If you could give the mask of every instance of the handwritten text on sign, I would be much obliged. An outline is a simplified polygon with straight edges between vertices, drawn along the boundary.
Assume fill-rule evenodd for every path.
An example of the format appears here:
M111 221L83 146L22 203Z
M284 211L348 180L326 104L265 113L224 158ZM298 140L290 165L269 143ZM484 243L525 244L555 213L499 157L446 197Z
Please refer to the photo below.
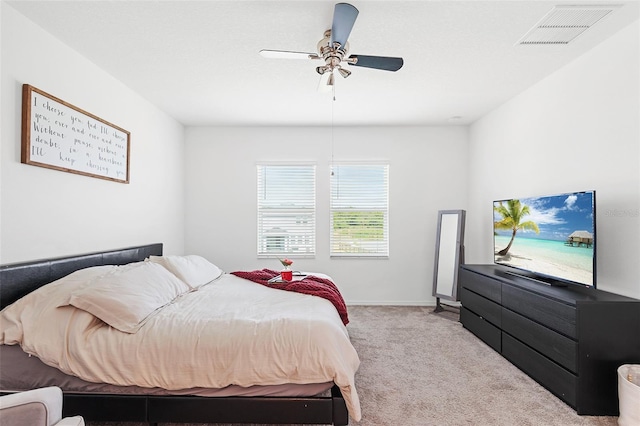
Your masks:
M29 138L27 147L23 146L23 162L34 163L73 172L124 182L128 182L129 133L72 106L31 88L29 100L30 120L22 125L27 127ZM29 161L25 161L25 154Z

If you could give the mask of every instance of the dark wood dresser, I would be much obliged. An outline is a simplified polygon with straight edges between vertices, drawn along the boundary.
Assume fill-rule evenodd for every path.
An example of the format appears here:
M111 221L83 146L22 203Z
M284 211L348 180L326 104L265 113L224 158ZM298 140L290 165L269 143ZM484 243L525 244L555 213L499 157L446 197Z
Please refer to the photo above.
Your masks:
M634 299L599 290L577 286L556 287L505 273L506 268L496 265L461 265L458 278L461 306L460 319L464 327L473 333L523 371L582 415L618 415L617 380L617 369L620 365L640 363L640 300Z

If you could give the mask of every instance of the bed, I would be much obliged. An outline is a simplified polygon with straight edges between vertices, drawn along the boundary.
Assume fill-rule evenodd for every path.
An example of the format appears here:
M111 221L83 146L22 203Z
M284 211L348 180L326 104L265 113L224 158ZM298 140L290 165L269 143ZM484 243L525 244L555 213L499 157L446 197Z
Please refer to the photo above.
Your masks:
M332 318L327 330L314 321L293 326L295 330L310 329L305 346L316 340L326 342L311 351L322 361L325 372L306 366L316 363L297 353L304 361L291 370L289 354L279 353L275 368L271 365L268 351L262 345L270 343L264 324L256 319L280 314L265 311L257 301L267 301L269 306L277 308L294 304L293 317L306 310L331 311L331 303L318 298L276 290L227 274L184 291L173 288L203 277L181 275L164 262L161 243L135 247L0 266L0 306L3 310L2 342L19 344L0 344L0 389L4 394L34 387L33 377L25 373L31 371L41 378L38 385L57 385L63 388L65 416L80 415L91 421L179 422L210 423L330 424L348 425L350 415L355 421L360 419L359 403L353 379L359 363L355 349L340 336L347 329ZM248 368L216 352L204 362L196 357L189 368L183 366L192 355L178 352L182 343L171 346L169 358L158 358L158 347L179 339L195 340L197 346L207 348L205 339L200 340L199 333L223 333L221 326L202 328L194 335L162 340L151 333L158 324L164 324L172 313L188 318L197 330L199 312L211 311L211 316L222 315L230 303L214 304L223 301L229 291L247 301L243 309L249 317L231 324L231 330L241 337L246 329L254 333L249 354L265 371ZM140 271L144 269L164 274L168 270L174 273L161 290L154 289L153 298L165 292L177 291L179 295L153 312L140 322L129 320L130 312L108 311L106 321L101 320L103 313L91 304L94 293L84 291L88 286L81 283L89 271L102 271L91 283L100 283L104 276L118 277L122 270ZM73 342L90 337L94 359L76 361L72 355L60 361L25 337L21 340L16 337L29 327L29 316L21 312L18 319L12 317L16 307L37 296L49 303L30 320L46 326L36 328L47 334L37 337L38 342L64 340L69 347L65 351L74 355ZM48 324L68 321L47 321L39 317L52 309L84 324L81 335L75 336ZM114 357L111 347L134 347L129 338L152 343L153 350L145 352L144 345L137 345L134 353ZM169 368L140 368L131 360L140 358L146 366L178 365L176 378L158 377L157 371ZM208 373L208 367L199 371L192 367L212 362L211 370L237 371L239 376L221 378ZM92 375L94 363L110 376L104 383ZM246 353L230 344L226 350L238 358L247 357ZM74 285L73 297L62 295L61 289ZM132 315L145 308L145 303L136 303ZM112 361L102 369L101 354ZM43 351L40 357L28 356L36 350ZM118 293L117 299L127 299L126 294ZM228 381L239 378L240 382L228 385ZM59 339L55 333L64 333L64 339ZM269 327L284 320L277 318ZM212 334L214 340L225 334ZM343 348L332 354L334 346ZM335 309L330 316L339 318Z

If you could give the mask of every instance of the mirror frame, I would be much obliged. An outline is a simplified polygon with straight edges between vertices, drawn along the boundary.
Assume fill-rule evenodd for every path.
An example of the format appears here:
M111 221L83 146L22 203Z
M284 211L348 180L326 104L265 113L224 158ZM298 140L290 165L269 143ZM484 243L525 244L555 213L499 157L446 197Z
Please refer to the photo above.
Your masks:
M466 214L465 210L440 210L438 213L438 220L437 235L435 249L435 258L432 295L437 298L438 306L440 298L453 301L458 301L458 273L459 265L464 262L464 235ZM456 222L453 228L450 218L455 218ZM443 218L445 218L445 224L443 229Z

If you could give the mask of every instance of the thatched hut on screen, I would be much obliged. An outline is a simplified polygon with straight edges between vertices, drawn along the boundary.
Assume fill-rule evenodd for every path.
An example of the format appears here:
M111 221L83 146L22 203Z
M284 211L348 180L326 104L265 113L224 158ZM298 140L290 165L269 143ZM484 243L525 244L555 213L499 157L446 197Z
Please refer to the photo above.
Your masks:
M583 246L588 248L593 246L593 235L589 231L580 231L575 231L570 235L565 243L565 245L573 246L578 247Z

